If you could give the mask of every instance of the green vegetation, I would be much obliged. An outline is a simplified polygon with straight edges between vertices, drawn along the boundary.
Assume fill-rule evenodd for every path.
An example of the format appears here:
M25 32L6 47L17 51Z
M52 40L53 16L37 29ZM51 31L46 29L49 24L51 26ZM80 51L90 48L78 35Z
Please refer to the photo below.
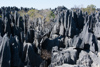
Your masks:
M33 9L29 10L28 12L26 12L23 10L22 10L18 12L20 15L21 16L25 16L23 15L28 14L31 20L33 20L35 18L42 18L42 20L44 16L45 18L45 22L50 22L50 19L54 19L55 17L54 13L50 10L44 9L46 10L40 10Z
M23 16L27 13L23 10L17 12L21 15L19 16Z
M0 18L2 18L2 15L0 15Z
M51 10L49 17L52 18L50 17L55 18L55 16L53 12Z
M30 19L37 18L43 18L43 17L40 13L39 15L39 11L34 9L32 9L28 11L27 14L29 15Z
M82 9L83 12L87 12L88 14L92 14L90 13L95 12L96 8L96 6L92 4L90 5L88 5L87 8L82 8Z
M46 18L46 22L50 21L50 19L54 19L55 17L54 13L52 11L48 11L47 14Z

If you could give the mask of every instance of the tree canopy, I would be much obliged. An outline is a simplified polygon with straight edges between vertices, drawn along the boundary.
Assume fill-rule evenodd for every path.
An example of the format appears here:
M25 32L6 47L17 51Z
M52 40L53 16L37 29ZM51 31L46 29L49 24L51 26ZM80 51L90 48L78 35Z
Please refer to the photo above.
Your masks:
M82 8L83 13L84 12L88 12L86 13L90 14L92 13L95 12L96 8L96 6L92 4L90 6L89 4L86 8Z

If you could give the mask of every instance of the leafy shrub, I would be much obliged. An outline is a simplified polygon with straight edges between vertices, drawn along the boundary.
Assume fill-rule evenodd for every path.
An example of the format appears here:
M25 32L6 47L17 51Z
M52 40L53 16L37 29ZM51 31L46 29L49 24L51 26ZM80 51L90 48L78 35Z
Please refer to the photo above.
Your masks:
M53 12L51 10L49 17L52 18L50 17L55 18L55 16Z
M19 16L22 16L26 15L26 12L23 10L21 10L17 12L21 15Z
M90 14L92 13L95 12L96 8L96 6L92 4L90 5L88 5L87 8L82 8L83 13L84 12L88 12L86 13Z
M0 15L0 18L2 18L2 15Z
M50 22L50 19L53 18L54 19L55 17L54 13L50 10L44 9L46 10L40 10L33 9L29 10L28 12L26 12L22 10L18 12L20 15L21 16L25 16L23 15L28 14L31 20L33 20L35 18L42 18L42 20L44 16L45 18L45 22Z

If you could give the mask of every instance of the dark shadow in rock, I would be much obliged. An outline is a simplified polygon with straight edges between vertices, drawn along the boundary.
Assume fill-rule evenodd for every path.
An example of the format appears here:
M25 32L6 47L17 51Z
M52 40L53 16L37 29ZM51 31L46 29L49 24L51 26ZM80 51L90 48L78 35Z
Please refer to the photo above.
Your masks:
M89 44L85 44L84 49L85 50L89 50L90 49L90 45Z

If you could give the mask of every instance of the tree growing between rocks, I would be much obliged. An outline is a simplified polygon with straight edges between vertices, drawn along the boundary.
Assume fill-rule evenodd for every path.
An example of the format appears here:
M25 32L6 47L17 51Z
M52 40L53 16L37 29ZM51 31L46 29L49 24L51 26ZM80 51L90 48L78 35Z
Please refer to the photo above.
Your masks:
M83 13L84 12L88 12L86 13L90 14L92 13L95 12L96 8L96 6L92 4L90 6L89 4L86 8L82 8Z

